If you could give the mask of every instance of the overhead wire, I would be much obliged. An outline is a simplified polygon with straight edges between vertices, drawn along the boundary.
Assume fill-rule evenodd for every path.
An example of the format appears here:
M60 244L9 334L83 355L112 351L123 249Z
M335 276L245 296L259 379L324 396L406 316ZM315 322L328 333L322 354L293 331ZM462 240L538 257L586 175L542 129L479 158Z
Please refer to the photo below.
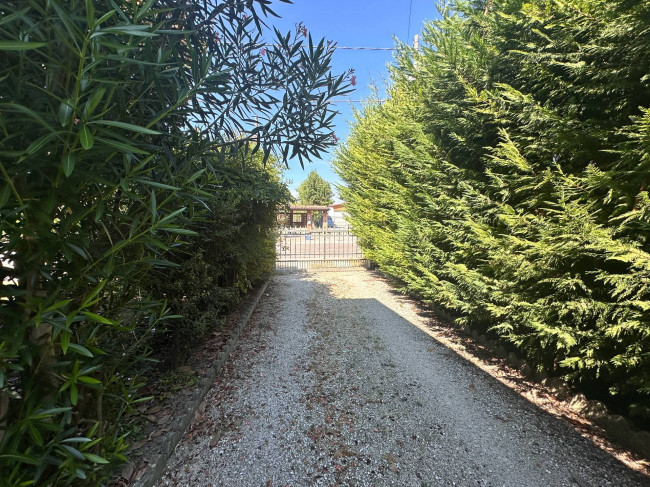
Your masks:
M398 48L382 47L377 47L355 46L333 46L333 49L338 50L357 50L380 51L396 51ZM279 44L263 44L262 47L279 47ZM309 46L302 46L303 49L307 49Z
M382 47L356 46L333 46L333 49L338 50L354 50L377 51L396 51L398 48ZM410 0L409 7L408 26L407 33L407 38L410 38L413 0ZM329 103L363 103L369 100L330 100ZM277 44L263 44L263 47L277 47ZM383 102L387 100L377 100L380 102ZM307 48L307 46L303 46L303 48Z

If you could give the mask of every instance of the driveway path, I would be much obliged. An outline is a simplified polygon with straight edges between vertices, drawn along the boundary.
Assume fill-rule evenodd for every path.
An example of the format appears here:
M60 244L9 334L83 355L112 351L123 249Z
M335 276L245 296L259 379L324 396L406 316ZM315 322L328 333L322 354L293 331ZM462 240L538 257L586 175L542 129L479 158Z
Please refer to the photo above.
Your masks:
M626 487L650 485L648 478L631 470L575 432L571 426L541 410L413 325L424 321L412 304L393 293L387 283L366 271L284 273L275 277L223 373L218 379L158 485L171 486L285 487L346 485L353 486L500 486L514 487L605 486Z

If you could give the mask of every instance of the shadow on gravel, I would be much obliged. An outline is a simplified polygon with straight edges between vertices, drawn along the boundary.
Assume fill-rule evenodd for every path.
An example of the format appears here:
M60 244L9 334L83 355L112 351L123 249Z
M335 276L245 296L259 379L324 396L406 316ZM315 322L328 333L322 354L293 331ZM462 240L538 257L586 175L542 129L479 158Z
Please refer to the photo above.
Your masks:
M650 486L648 462L603 438L602 430L567 409L566 405L555 399L540 385L524 377L517 371L507 366L504 359L497 357L494 352L479 344L461 330L432 310L392 289L387 292L399 304L412 312L397 312L373 297L349 299L339 297L334 285L318 283L318 296L328 295L336 301L336 309L358 308L362 310L369 324L389 321L394 326L397 334L418 344L431 356L438 355L451 362L451 368L463 368L472 379L467 387L473 390L475 383L483 385L479 388L490 393L483 396L482 400L489 403L493 396L506 397L538 431L545 432L546 438L563 437L569 441L563 446L581 450L579 454L569 448L564 455L568 462L575 461L575 469L571 472L572 480L579 485L589 485L582 476L582 460L588 457L619 472L611 472L633 479L640 486ZM282 270L279 274L296 274L302 279L313 281L314 271L304 270ZM493 418L504 425L518 419L492 414ZM316 270L319 273L353 272L349 269ZM372 272L367 275L387 283L385 277ZM417 323L413 318L413 313L425 322ZM447 390L452 389L460 384L448 383ZM438 394L445 394L449 391L439 390ZM530 443L535 445L535 439L531 438Z

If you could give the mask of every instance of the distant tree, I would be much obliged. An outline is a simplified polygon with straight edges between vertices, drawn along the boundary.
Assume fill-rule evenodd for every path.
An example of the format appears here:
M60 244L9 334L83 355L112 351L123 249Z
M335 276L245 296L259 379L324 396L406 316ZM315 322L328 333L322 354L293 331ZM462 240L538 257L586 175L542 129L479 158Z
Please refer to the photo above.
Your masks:
M315 171L311 171L303 183L298 187L299 203L305 205L320 205L327 206L333 203L333 193L330 184L326 181ZM322 214L318 213L312 216L315 226L322 226Z
M333 193L330 184L323 179L316 171L311 171L303 183L298 187L299 203L306 205L329 205L333 203Z

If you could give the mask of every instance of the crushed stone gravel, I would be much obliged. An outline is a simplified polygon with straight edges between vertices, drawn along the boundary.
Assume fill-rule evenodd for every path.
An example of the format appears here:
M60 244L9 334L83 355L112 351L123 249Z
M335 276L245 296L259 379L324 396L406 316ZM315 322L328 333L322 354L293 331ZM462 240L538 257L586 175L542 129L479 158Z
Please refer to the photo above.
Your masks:
M366 270L281 273L274 278L226 367L213 386L184 439L174 453L158 486L415 486L554 487L584 485L622 487L650 486L650 479L630 469L574 431L570 425L548 414L412 325L423 320L417 309L398 297L386 282Z

